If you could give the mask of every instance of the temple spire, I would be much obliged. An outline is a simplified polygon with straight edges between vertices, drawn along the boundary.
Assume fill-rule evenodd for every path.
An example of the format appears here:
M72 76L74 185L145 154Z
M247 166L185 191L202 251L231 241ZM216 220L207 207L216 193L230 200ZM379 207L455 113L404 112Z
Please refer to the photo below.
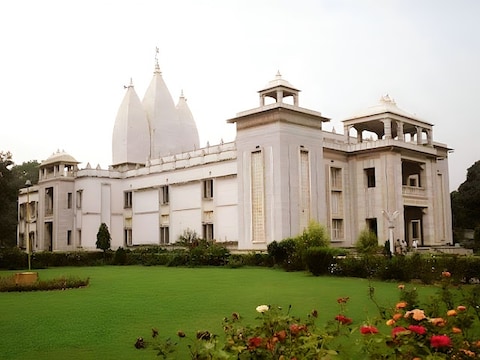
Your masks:
M159 63L158 59L159 49L160 48L156 47L155 54L155 69L154 73L158 73L161 74Z

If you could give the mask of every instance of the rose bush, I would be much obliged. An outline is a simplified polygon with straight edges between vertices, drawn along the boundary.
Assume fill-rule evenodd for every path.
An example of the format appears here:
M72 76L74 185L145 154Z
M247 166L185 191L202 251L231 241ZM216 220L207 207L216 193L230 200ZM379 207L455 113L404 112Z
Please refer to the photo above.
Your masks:
M451 274L445 270L442 274L438 295L427 305L420 307L415 288L402 284L398 286L400 300L389 308L380 307L373 296L374 291L369 287L370 296L379 309L379 318L361 321L347 316L348 297L337 298L339 310L324 327L316 326L318 311L313 309L303 320L290 314L291 306L285 311L280 306L260 305L256 307L257 316L254 324L245 324L241 315L235 312L223 321L224 334L218 336L206 331L197 332L195 337L189 337L182 329L177 333L180 341L189 341L188 348L192 359L267 359L283 360L306 359L349 359L353 358L372 359L424 359L428 360L447 359L480 359L480 331L479 294L478 285L464 289L452 284ZM157 342L156 348L160 356L176 358L171 339L164 342ZM353 353L345 347L354 348Z

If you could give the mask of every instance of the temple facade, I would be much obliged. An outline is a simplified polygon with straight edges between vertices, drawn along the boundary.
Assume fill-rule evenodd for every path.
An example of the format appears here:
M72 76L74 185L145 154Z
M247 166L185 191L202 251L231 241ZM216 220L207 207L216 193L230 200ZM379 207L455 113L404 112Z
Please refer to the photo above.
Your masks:
M152 80L141 101L132 84L128 86L116 116L112 140L112 165L107 169L78 166L79 162L69 154L56 152L40 164L38 184L20 191L19 204L18 247L35 251L54 251L95 250L96 236L101 223L106 223L112 236L112 248L146 245L167 245L176 242L185 231L195 231L200 237L236 245L239 250L266 250L268 243L299 235L313 219L328 228L332 246L352 247L362 229L369 228L377 234L381 246L388 239L405 239L410 245L415 239L420 246L439 246L452 243L452 226L448 176L448 146L433 140L433 125L399 108L393 99L383 95L378 104L344 120L343 134L322 130L322 124L329 121L320 112L300 107L299 91L279 74L259 92L259 106L240 113L226 121L236 127L236 141L200 147L197 127L183 94L175 106L157 62Z

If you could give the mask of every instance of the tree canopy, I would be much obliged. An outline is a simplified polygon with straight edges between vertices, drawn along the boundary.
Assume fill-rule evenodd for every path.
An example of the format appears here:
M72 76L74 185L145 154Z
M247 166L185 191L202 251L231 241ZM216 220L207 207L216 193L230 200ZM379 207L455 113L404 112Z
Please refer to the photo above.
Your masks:
M105 253L109 248L110 250L111 242L111 236L109 232L108 226L104 223L102 223L99 228L97 235L96 247L99 249L103 250Z
M453 221L454 228L474 229L480 225L480 160L474 163L471 167L467 169L467 176L466 181L459 186L458 190L451 193L451 197Z
M26 180L30 180L32 185L38 183L38 169L39 163L36 161L30 161L21 165L14 165L11 152L0 151L0 199L3 199L0 203L0 247L12 247L16 245L17 209L18 190L24 187Z

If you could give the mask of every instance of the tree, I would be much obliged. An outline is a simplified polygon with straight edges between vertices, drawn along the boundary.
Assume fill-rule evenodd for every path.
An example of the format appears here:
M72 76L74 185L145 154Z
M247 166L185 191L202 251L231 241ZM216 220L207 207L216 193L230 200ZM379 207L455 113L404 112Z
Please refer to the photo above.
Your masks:
M0 198L2 199L0 203L0 247L13 247L16 243L17 209L17 204L18 190L14 175L12 172L11 167L13 166L12 155L10 152L6 152L0 151Z
M376 253L379 250L378 239L375 233L368 228L366 228L361 231L355 244L358 253L367 255Z
M108 227L105 223L102 223L99 228L97 235L96 248L104 251L104 254L109 248L110 250L111 242L111 238Z
M480 161L476 161L471 167L467 169L467 179L459 186L458 190L451 193L451 197L453 221L453 228L470 229L474 229L478 226L480 226Z

